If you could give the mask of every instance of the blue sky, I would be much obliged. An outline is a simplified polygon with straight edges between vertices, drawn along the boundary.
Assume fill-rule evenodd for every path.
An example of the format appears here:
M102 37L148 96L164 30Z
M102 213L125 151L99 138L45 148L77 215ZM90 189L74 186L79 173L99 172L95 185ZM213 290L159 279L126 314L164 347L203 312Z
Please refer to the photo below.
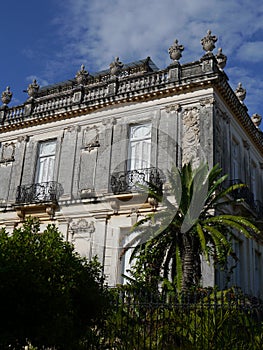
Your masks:
M248 93L245 101L249 114L258 113L263 116L262 94L263 90L263 0L152 0L47 0L43 1L29 0L10 0L1 3L0 21L1 39L1 60L0 91L4 91L9 85L14 96L10 105L23 103L28 96L23 92L34 77L43 86L73 78L82 63L90 73L107 68L116 55L122 62L127 63L150 56L159 68L164 68L171 62L168 53L168 49L176 38L185 48L181 60L181 64L197 60L204 54L200 42L209 28L218 38L214 54L220 46L228 57L225 71L234 90L240 81Z

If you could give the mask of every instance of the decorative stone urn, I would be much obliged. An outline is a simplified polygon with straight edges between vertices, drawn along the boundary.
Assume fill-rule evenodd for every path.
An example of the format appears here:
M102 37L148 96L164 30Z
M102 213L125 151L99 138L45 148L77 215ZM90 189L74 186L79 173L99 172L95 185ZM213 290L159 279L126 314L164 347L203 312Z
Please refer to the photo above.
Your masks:
M259 114L256 113L252 115L251 119L254 124L256 127L257 128L259 128L260 124L261 124L262 118Z
M110 64L110 74L113 76L117 76L120 72L123 67L123 63L119 61L119 57L116 57L114 61L111 63Z
M203 47L203 50L206 51L207 54L211 53L215 47L215 42L218 40L216 36L215 35L211 35L211 30L209 30L208 29L207 34L204 38L201 39L201 43Z
M178 40L176 39L174 42L174 43L168 50L170 57L175 63L182 57L182 53L180 53L184 50L184 46L178 44Z
M242 86L242 84L243 83L239 82L237 87L235 91L235 93L241 103L243 104L243 102L246 96L246 88L245 90Z
M3 105L8 105L8 102L9 104L12 98L12 94L13 95L11 91L10 92L10 88L11 87L7 86L5 91L2 92L1 98Z
M80 70L77 72L75 77L78 84L79 85L83 85L87 82L89 74L88 71L85 70L85 67L82 63Z
M220 48L219 47L218 52L215 56L217 61L218 67L219 67L221 71L222 70L225 68L227 60L227 56L222 53L222 48Z
M37 82L35 78L31 84L30 83L27 89L27 93L28 93L30 99L32 99L36 97L39 90L39 84L38 86Z

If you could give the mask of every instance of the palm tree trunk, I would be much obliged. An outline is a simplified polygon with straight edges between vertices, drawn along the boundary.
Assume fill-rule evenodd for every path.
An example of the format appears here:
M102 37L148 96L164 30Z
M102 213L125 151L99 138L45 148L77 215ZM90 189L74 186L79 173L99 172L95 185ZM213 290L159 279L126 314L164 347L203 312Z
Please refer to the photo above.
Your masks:
M182 257L182 291L185 292L189 291L195 284L195 280L196 270L195 272L196 265L194 259L195 255L194 251L194 247L192 238L189 234L185 233L183 238Z

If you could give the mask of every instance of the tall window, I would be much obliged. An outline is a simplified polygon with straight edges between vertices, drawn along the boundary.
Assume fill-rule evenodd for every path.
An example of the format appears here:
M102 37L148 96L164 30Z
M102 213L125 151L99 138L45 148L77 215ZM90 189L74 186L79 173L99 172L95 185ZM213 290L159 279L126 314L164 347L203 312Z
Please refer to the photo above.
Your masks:
M134 125L130 127L130 134L129 157L129 162L128 166L129 170L141 169L145 169L150 167L151 145L151 122L146 124Z
M39 150L37 167L36 176L35 182L38 183L48 182L53 180L54 176L55 155L56 149L56 140L48 140L50 141L41 142L39 145Z
M240 155L239 144L234 140L233 139L232 146L232 179L234 180L240 179L240 173L239 169L240 163Z
M251 165L250 169L251 169L250 187L250 188L254 196L255 201L257 198L258 193L257 190L257 185L256 181L257 177L256 174L257 170L255 162L252 162Z

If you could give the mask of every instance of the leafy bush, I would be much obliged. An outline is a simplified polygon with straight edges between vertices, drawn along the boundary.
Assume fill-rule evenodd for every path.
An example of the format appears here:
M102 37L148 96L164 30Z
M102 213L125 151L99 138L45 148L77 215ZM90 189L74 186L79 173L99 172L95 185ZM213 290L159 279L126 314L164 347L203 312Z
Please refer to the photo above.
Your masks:
M10 236L4 228L0 232L0 306L1 310L0 323L0 349L10 348L19 349L29 341L38 348L54 346L58 349L79 349L82 339L92 339L94 326L102 319L108 304L108 291L103 285L103 280L100 266L96 259L90 262L78 255L71 244L65 241L54 225L49 225L45 231L40 233L38 220L30 219L20 228L16 228Z

